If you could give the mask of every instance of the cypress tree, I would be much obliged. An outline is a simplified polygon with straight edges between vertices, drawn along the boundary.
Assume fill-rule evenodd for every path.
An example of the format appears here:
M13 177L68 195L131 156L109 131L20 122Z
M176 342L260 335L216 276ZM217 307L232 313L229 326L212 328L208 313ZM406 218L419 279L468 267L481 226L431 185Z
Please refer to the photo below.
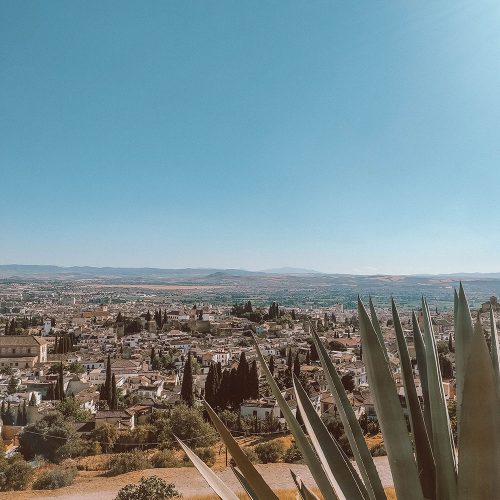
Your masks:
M235 388L239 394L238 395L238 402L242 402L243 400L249 396L249 386L248 382L249 374L249 366L246 357L245 352L241 352L240 358L237 370L238 382L238 386Z
M23 421L22 408L20 407L17 408L16 419L16 426L23 426Z
M9 401L7 406L7 410L6 410L4 423L7 425L14 425L15 421L15 416L11 407L10 401Z
M448 348L450 352L454 352L452 339L452 335L450 333L448 340Z
M55 399L56 399L55 396L54 385L55 384L51 383L48 388L46 395L46 399L51 401Z
M112 397L111 395L110 409L115 410L117 410L118 406L117 393L116 383L115 374L113 374L112 377L111 387L111 391Z
M5 329L4 331L4 335L9 335L9 319L6 319Z
M60 390L59 377L58 377L55 385L53 399L51 400L61 400Z
M27 408L26 401L23 402L22 415L22 425L25 426L28 424Z
M108 355L106 369L105 390L105 398L108 403L109 407L111 405L112 397L112 383L111 364L110 355Z
M226 408L229 402L230 384L230 371L225 369L222 373L222 376L219 390L217 394L217 403L218 407L222 409Z
M155 357L155 351L153 346L151 349L150 359L151 365L152 367Z
M58 351L58 338L57 333L55 337L54 348L54 353L57 353Z
M292 374L293 364L292 350L290 349L289 349L288 354L287 365L290 376Z
M236 368L232 368L230 374L229 390L228 397L230 404L234 407L238 406L241 402L240 398L241 396L241 391L239 385L239 379L238 374Z
M187 360L184 366L184 370L182 383L181 390L181 399L189 406L193 406L194 402L193 385L193 379L191 359L191 352L189 352Z
M65 399L64 383L63 374L63 366L62 361L59 368L59 375L58 379L60 390L60 401L64 401Z
M215 364L211 364L207 376L205 384L205 390L204 397L207 403L213 408L216 406L216 379L215 379L217 375L216 368L214 369Z
M3 400L0 409L0 414L2 421L4 421L6 413L5 400Z
M305 361L306 365L310 365L311 361L310 355L310 351L308 351L307 350L306 357Z
M300 373L300 361L298 351L295 356L293 367L293 371L296 377L299 377Z
M253 399L259 399L259 378L258 373L257 364L256 360L253 360L250 370L249 379L249 392L248 396Z
M317 361L319 360L319 356L317 351L315 343L312 343L310 349L310 357L311 361Z
M274 356L271 356L269 362L269 369L272 375L274 375L275 367Z

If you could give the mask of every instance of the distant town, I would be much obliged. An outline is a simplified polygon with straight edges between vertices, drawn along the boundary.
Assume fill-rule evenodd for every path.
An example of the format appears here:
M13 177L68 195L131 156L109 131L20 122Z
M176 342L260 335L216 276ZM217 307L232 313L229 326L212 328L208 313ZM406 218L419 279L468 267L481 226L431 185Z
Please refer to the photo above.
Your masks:
M285 418L265 382L255 348L256 341L291 410L300 422L292 384L293 373L299 378L317 412L349 456L351 452L311 336L312 328L318 333L336 367L356 415L366 433L374 456L385 454L363 358L357 309L342 301L320 307L284 305L276 300L267 302L269 289L259 298L258 290L246 291L253 299L225 303L218 294L228 276L218 277L223 283L158 284L105 282L104 278L36 278L4 276L0 289L0 368L2 444L7 457L19 452L25 461L42 459L55 464L75 463L74 476L89 457L112 457L95 467L120 472L150 467L176 467L183 461L176 447L174 435L192 444L209 465L229 463L201 409L203 400L208 402L238 439L254 439L247 452L263 463L279 461L301 462L300 452L290 440ZM445 396L451 405L455 398L453 309L434 305L431 311ZM370 303L379 323L404 410L405 398L390 304L384 307ZM422 310L408 307L401 310L401 320L413 364L418 396L422 399L413 336L413 321L422 326ZM490 296L476 306L474 316L500 310L496 296ZM24 482L5 489L24 489L34 480L31 466ZM122 452L131 452L137 463L120 463ZM291 276L271 275L274 281L289 281ZM144 450L159 450L154 454L144 455ZM445 282L452 302L454 293ZM11 467L21 466L18 459ZM488 338L488 321L484 322Z

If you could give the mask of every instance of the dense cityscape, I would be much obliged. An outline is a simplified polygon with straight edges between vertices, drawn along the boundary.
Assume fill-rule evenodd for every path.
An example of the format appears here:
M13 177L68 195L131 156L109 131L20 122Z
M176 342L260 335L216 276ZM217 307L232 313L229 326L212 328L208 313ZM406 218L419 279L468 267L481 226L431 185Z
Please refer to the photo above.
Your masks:
M103 474L115 476L134 470L188 466L175 438L190 444L209 466L227 466L231 459L203 411L203 400L213 408L254 462L302 464L302 456L289 432L287 422L264 377L254 341L258 346L285 400L299 422L303 421L293 392L293 375L300 381L318 415L349 457L353 455L334 399L330 393L311 332L317 332L338 373L371 452L383 470L385 450L363 359L358 310L340 302L321 307L285 306L276 301L266 302L266 293L258 299L232 303L199 301L204 294L209 300L224 285L212 284L105 283L105 279L4 277L0 290L0 369L2 436L6 457L16 457L8 467L3 486L3 490L43 487L43 481L67 484ZM456 391L453 310L432 305L431 314L445 396L453 422ZM407 408L392 310L369 301L371 312L377 319L403 409ZM412 363L418 397L423 397L416 360L414 328L423 328L422 308L401 308L400 318ZM482 316L487 339L492 332L487 320L491 311L500 308L494 295L471 312ZM272 274L273 280L289 280L291 276ZM257 289L246 293L258 298Z

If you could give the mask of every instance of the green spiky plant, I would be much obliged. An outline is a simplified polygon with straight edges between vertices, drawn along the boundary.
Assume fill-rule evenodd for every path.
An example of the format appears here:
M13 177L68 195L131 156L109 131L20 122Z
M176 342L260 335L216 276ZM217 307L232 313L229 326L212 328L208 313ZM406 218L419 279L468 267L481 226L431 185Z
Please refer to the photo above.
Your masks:
M413 444L409 435L379 323L371 299L368 314L363 303L358 298L358 310L364 362L387 453L397 498L407 500L470 500L498 498L500 493L500 422L498 418L500 407L500 349L494 314L490 311L491 341L491 355L487 345L479 316L474 326L462 284L454 297L454 322L456 353L458 440L458 456L453 440L439 366L435 337L427 302L422 298L423 333L413 313L413 334L424 404L422 409L417 395L407 345L396 305L392 300L392 313ZM324 499L367 500L386 499L383 487L359 425L336 370L316 332L312 328L312 335L328 386L337 406L357 466L356 470L337 442L328 431L318 415L297 378L292 379L295 396L308 436L304 432L290 409L267 366L255 338L256 352L269 386ZM236 463L234 473L251 499L268 500L277 497L238 445L212 408L205 402L205 408ZM182 447L211 487L222 499L233 499L237 496L182 442ZM304 500L315 499L316 495L292 472L299 496Z

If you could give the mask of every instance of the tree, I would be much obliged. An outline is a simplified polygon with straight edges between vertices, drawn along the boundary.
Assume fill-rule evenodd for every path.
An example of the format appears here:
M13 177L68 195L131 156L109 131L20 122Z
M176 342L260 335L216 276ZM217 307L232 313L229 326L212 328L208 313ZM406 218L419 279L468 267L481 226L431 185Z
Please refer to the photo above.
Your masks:
M187 405L191 407L194 403L193 384L193 377L191 361L191 351L188 354L187 360L184 365L184 370L182 383L181 390L181 398Z
M241 402L249 396L249 386L248 382L249 372L249 366L246 357L245 352L241 352L238 367L237 369L238 385L236 388L239 392L238 401Z
M56 460L56 454L61 447L70 443L77 439L76 432L72 429L71 424L60 412L55 411L46 414L43 418L32 424L26 426L22 434L19 435L19 445L21 454L27 459L30 459L37 455L41 455L52 461Z
M237 372L237 369L233 367L230 372L230 377L229 388L228 399L230 403L233 407L237 407L241 403L240 399L241 391L239 387L239 380Z
M121 323L125 320L123 320L123 316L121 312L122 311L119 311L117 316L116 319L116 323Z
M296 313L295 309L292 309L291 313L291 317L293 321L296 321L297 317L296 318Z
M163 500L175 497L180 496L179 492L175 489L175 485L171 483L168 484L163 480L156 476L151 476L149 477L142 477L138 483L134 484L128 484L120 489L115 500Z
M23 402L22 413L22 425L25 426L28 424L28 420L27 409L26 401Z
M45 397L46 400L48 401L52 401L56 398L54 390L54 384L51 383L49 386L48 390L47 388L47 393Z
M112 375L111 390L111 400L109 404L111 410L117 410L118 406L117 390L115 374Z
M77 361L71 362L68 367L68 370L71 372L69 373L79 374L83 374L85 371L84 367L78 362Z
M293 367L293 371L296 377L299 377L300 373L300 361L298 351L295 356Z
M355 386L354 378L352 373L348 371L348 373L344 375L341 377L341 381L346 391L351 392L354 390Z
M112 394L112 380L111 363L111 359L109 354L107 358L106 369L106 377L104 385L104 398L108 403L109 406L111 406Z
M293 367L293 362L292 351L290 348L288 352L287 365L289 374L291 375Z
M98 442L105 447L103 449L105 453L110 452L113 448L118 436L118 432L116 426L110 423L105 423L95 429L92 434L92 440Z
M217 371L214 364L210 364L209 371L205 382L204 397L208 404L214 409L217 405L217 390L216 383Z
M64 401L65 397L64 383L63 372L63 367L62 362L60 365L58 378L59 390L59 399L60 401Z
M254 399L259 399L259 380L257 364L256 360L253 360L251 366L249 376L248 384L249 388L248 393L248 397Z
M63 401L58 402L55 407L65 418L70 420L79 422L86 421L90 416L90 412L82 408L76 399L72 395Z
M454 352L453 342L452 340L452 336L450 332L448 339L448 348L449 352Z
M311 362L310 351L307 351L306 356L306 357L305 361L306 365L310 365Z
M13 409L12 410L10 400L7 405L7 407L4 418L4 424L7 425L14 425L15 423L15 415Z
M17 387L19 382L14 376L11 376L8 383L7 390L8 394L13 394L17 391Z
M274 375L275 367L274 356L271 356L269 362L269 369L272 375Z
M315 343L313 342L310 347L310 355L311 361L317 361L319 360L319 356L317 351Z
M231 388L230 384L231 382L231 377L230 370L224 370L222 373L221 383L220 384L220 388L217 394L217 404L220 409L226 408L230 401L229 397Z

